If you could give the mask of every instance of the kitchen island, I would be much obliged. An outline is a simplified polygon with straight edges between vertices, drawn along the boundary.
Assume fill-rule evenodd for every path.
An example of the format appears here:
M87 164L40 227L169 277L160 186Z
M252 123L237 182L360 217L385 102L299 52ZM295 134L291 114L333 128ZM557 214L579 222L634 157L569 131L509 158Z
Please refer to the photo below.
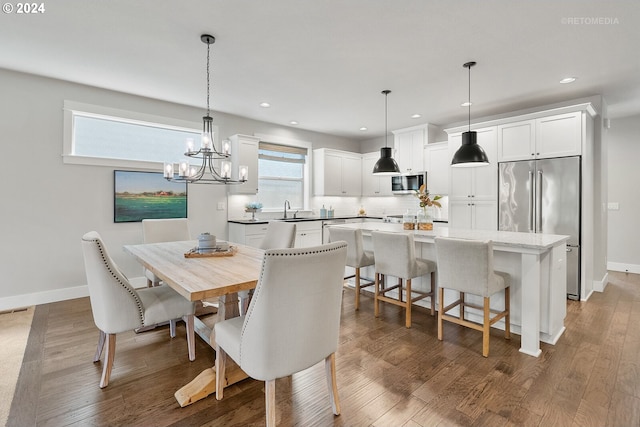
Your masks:
M362 229L366 245L371 245L370 239L371 231L383 231L413 233L416 243L416 256L436 260L434 238L439 237L447 237L477 240L489 240L493 241L495 269L511 274L511 331L521 335L521 352L536 357L541 354L540 341L554 345L565 330L564 323L566 312L566 243L568 236L558 235L444 228L437 228L432 231L405 231L402 224L365 222L353 224L337 225L341 227ZM492 304L497 308L503 307L503 297L500 293L491 299ZM469 318L477 321L482 318L476 314L470 313ZM450 303L449 298L453 301L454 297L452 291L450 296L445 296L445 304ZM505 328L502 320L493 327ZM474 300L470 294L469 302L478 302L482 299Z

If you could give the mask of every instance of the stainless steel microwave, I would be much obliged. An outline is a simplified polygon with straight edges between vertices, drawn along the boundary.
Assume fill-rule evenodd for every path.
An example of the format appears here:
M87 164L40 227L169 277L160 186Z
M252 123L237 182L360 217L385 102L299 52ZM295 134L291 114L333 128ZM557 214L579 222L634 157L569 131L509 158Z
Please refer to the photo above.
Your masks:
M426 188L427 180L427 172L422 172L420 173L399 175L391 177L392 191L395 194L412 194L419 189L421 185L425 184Z

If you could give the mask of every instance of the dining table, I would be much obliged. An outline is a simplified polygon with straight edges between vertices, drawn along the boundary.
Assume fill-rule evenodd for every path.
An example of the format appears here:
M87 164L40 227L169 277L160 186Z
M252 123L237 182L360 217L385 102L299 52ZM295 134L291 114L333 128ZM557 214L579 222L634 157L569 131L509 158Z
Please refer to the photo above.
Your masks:
M235 243L230 244L228 251L201 254L194 250L197 246L196 240L144 244L124 245L124 251L135 257L144 267L152 272L165 283L189 301L201 301L217 297L219 302L217 317L217 321L239 316L240 312L238 293L242 291L249 291L257 286L264 254L264 250ZM215 366L205 370L190 382L176 391L174 395L181 407L191 404L215 392L216 377ZM214 330L196 317L194 321L195 332L208 344L215 349L215 335ZM227 363L225 385L229 386L248 377L230 358Z

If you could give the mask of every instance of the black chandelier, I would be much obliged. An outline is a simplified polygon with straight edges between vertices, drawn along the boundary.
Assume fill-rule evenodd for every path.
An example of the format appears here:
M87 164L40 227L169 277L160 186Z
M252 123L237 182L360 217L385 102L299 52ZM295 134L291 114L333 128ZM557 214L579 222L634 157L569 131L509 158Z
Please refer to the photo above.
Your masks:
M207 45L207 66L206 70L207 82L207 112L203 119L203 127L199 149L196 147L193 139L187 139L185 157L177 165L177 175L173 163L164 163L164 177L169 181L176 182L206 184L240 184L246 182L248 175L248 166L239 165L237 179L232 179L231 143L227 138L220 143L220 148L216 148L213 129L213 120L210 114L210 45L215 42L215 37L204 33L201 37L201 41ZM198 166L191 166L190 159L199 159L202 163Z

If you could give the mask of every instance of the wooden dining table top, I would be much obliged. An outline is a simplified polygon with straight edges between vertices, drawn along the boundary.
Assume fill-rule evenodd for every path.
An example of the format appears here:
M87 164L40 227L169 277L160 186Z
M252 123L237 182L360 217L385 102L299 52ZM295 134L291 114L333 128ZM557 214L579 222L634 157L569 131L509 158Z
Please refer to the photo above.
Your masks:
M219 256L188 258L184 255L198 245L196 240L133 245L125 245L124 250L135 257L142 265L164 281L168 285L190 301L196 301L255 288L259 277L264 254L264 250L244 245L233 243L232 245L237 249L232 256Z

